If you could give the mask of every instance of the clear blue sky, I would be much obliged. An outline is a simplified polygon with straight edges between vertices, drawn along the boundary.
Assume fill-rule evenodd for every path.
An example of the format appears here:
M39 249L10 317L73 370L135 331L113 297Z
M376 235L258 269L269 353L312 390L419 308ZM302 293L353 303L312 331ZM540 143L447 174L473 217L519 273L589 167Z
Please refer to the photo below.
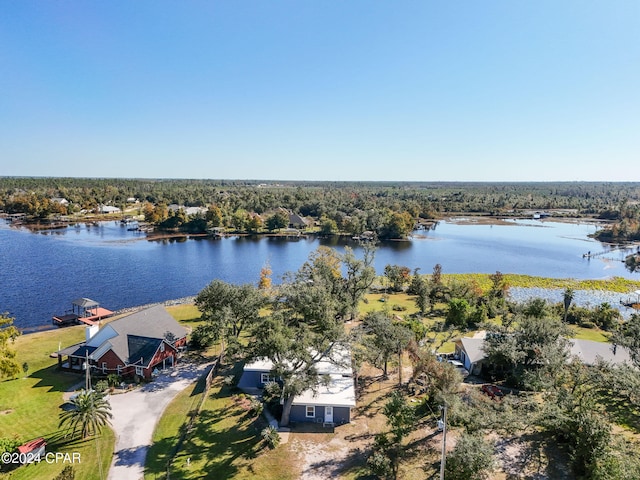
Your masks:
M468 181L587 180L640 181L640 0L435 1L315 0L200 1L148 0L63 1L5 0L0 3L0 175L323 180L461 180Z

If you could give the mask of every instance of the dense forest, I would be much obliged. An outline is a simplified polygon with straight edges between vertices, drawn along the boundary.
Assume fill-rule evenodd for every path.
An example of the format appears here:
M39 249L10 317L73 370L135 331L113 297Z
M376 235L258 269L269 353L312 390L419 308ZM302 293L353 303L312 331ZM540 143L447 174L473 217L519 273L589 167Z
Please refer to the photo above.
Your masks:
M40 220L55 216L94 211L104 204L126 210L136 204L147 221L165 229L181 229L194 232L210 227L223 227L238 231L256 232L284 227L283 220L274 217L279 209L312 219L324 234L341 233L357 235L370 230L383 238L404 237L421 219L430 220L458 214L466 214L514 217L529 217L536 212L553 212L554 217L592 217L612 221L612 227L601 232L600 239L606 241L640 240L640 183L568 182L545 183L379 182L305 182L238 180L41 178L27 177L0 177L0 210L10 214L23 213ZM209 212L190 218L182 211L168 209L170 205L207 208Z

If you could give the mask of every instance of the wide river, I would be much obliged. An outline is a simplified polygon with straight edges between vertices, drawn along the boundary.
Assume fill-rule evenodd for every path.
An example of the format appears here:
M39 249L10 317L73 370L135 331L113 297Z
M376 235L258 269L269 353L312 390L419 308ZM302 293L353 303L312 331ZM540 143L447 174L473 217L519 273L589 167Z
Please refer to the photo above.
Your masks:
M82 225L37 233L12 227L0 220L0 312L8 312L18 327L31 329L49 325L54 314L61 314L71 308L71 301L79 297L87 297L112 310L195 295L214 278L239 283L256 283L262 267L268 262L273 271L273 278L276 283L285 272L297 270L312 251L323 244L342 251L347 240L310 238L293 240L270 237L234 237L147 241L142 234L128 231L116 222L103 222L97 225ZM380 275L387 264L405 265L413 269L418 267L422 273L430 273L436 263L441 263L444 273L491 272L516 273L561 278L596 279L617 276L640 279L640 275L629 273L622 263L625 252L618 250L591 259L583 258L584 253L606 251L608 247L586 236L596 231L596 225L545 221L521 220L496 225L472 224L465 222L440 222L435 230L417 232L410 241L384 242L376 252L375 267ZM359 254L359 247L355 243L352 248Z

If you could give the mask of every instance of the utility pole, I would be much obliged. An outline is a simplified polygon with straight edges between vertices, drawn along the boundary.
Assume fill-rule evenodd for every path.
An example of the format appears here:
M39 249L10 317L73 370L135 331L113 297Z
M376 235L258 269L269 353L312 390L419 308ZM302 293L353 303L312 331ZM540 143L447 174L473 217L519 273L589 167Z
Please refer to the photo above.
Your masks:
M85 354L85 362L84 366L85 370L85 391L89 391L91 386L90 377L90 368L89 361L88 352L86 349Z
M440 480L444 480L445 476L446 452L446 444L447 422L447 405L446 401L444 402L442 424L443 428L442 431L443 435L442 446L441 460L440 473Z

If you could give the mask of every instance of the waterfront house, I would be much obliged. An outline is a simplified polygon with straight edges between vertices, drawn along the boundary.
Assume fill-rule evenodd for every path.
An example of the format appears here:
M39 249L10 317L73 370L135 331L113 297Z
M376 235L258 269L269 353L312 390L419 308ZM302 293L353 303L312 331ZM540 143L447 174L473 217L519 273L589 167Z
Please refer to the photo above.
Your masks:
M62 206L66 206L69 205L69 201L65 198L61 197L53 197L50 202L58 204Z
M82 373L84 364L88 358L90 366L98 373L105 375L113 373L129 377L135 376L147 379L151 378L154 370L173 366L177 362L179 350L185 346L188 330L181 326L161 305L145 309L109 323L101 328L97 325L86 327L86 337L84 342L66 348L58 352L58 365L60 369Z
M329 354L314 366L323 380L315 388L307 390L294 398L291 410L290 417L290 422L302 422L321 423L325 425L345 424L351 422L351 409L355 407L355 392L350 353L346 348L336 347L330 356ZM273 363L267 359L259 359L253 362L245 364L242 376L238 385L244 392L256 394L260 392L268 382L279 382L278 378L273 375Z
M99 205L97 209L98 213L105 214L121 213L121 209L118 207L107 205Z

